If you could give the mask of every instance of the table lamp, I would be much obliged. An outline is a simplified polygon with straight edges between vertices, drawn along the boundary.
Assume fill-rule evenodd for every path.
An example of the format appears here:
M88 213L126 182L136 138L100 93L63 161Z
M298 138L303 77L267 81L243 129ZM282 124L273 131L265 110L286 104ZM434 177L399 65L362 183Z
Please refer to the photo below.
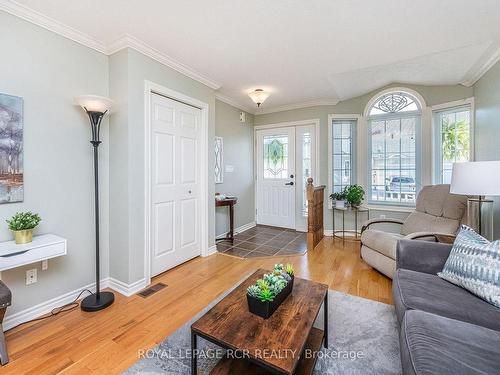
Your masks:
M493 235L493 201L489 199L485 199L486 196L500 196L500 161L479 161L477 162L472 162L454 163L452 172L450 193L465 195L469 196L468 203L468 211L469 225L475 228L479 234L485 233L485 237L490 237L491 240ZM484 206L489 205L488 217L483 218L485 211ZM474 216L474 212L477 212L477 219L471 220Z

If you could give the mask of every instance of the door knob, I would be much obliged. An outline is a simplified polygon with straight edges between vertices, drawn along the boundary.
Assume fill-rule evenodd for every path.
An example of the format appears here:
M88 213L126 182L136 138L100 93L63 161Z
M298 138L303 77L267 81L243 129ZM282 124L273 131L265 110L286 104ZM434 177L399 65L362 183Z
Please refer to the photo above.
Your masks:
M291 173L290 178L294 178L294 175L292 174Z
M293 186L294 184L294 182L288 182L290 183L285 183L285 185Z
M191 194L193 192L190 190L188 190L188 193Z

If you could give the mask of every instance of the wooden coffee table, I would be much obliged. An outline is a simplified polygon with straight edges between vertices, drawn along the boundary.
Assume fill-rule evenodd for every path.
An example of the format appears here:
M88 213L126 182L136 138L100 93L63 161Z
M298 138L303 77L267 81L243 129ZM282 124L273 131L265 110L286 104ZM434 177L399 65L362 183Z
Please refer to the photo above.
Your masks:
M259 269L234 290L230 293L191 326L192 364L192 374L197 374L197 337L199 336L223 348L231 351L233 355L224 357L211 372L212 375L233 374L312 374L317 356L303 356L307 348L313 353L319 350L324 339L324 347L328 348L328 286L300 278L295 278L292 292L269 319L264 319L249 312L246 297L246 289L269 271ZM324 331L313 327L322 304L324 304Z

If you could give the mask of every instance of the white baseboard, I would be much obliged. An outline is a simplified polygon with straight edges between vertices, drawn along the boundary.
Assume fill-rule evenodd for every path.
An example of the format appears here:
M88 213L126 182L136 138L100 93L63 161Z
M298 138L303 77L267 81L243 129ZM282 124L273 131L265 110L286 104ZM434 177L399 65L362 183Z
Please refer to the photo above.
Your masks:
M146 279L144 278L130 284L127 284L119 280L110 277L108 283L108 287L114 290L127 297L131 296L131 295L135 294L145 288L147 285Z
M329 229L324 229L324 236L327 236L332 237L333 235L333 230Z
M62 306L75 300L75 299L82 290L88 289L94 292L95 290L95 283L91 283L57 297L13 314L9 315L7 310L7 314L3 324L4 330L7 330L27 321L34 319L51 312L54 308ZM101 280L101 288L105 288L108 287L108 278ZM89 294L86 294L81 297L84 297Z
M95 283L91 283L52 299L13 314L9 315L7 309L7 314L3 324L4 331L10 329L20 324L49 313L55 308L60 307L75 300L75 299L81 291L88 289L94 292L95 290ZM142 279L131 284L127 284L113 278L106 278L101 280L101 289L110 288L119 293L127 297L131 296L146 287L146 280ZM85 294L81 297L83 298L89 294Z
M209 256L216 253L217 252L217 248L216 245L212 245L214 246L210 246L208 249L208 254L205 256Z
M235 234L240 233L241 233L252 228L256 226L256 222L254 221L249 223L248 223L234 229ZM221 238L226 236L229 232L227 232L217 236L216 238Z

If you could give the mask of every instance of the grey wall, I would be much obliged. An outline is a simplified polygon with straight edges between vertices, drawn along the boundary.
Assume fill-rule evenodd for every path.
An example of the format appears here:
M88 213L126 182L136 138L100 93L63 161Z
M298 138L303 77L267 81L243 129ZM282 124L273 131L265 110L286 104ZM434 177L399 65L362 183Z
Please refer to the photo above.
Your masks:
M110 204L113 208L121 204L126 206L111 217L110 225L111 265L117 260L120 265L116 267L112 266L109 275L127 283L131 283L144 278L144 197L145 193L144 172L144 102L145 80L148 80L202 101L209 104L209 118L208 139L213 141L215 134L215 93L212 89L132 49L125 49L110 57L110 66L118 71L117 75L111 74L110 89L113 95L118 93L120 105L126 113L110 119L111 125L116 131L117 140L113 139L110 151L110 161L113 172L110 183ZM215 233L214 180L213 172L208 173L208 207L209 223L208 232L209 246L214 245ZM209 147L207 158L207 169L213 171L214 159L213 147ZM121 162L121 156L127 154L126 160ZM124 271L122 261L127 264ZM124 183L128 191L123 191ZM120 82L124 78L128 83Z
M362 96L344 101L332 106L319 106L260 115L256 115L254 121L254 125L261 125L300 120L315 119L320 119L320 182L314 184L328 184L328 114L357 114L362 115L369 100L375 95L386 88L398 86L403 86L414 90L418 92L422 95L428 106L444 103L461 99L468 98L473 96L473 89L459 85L451 86L424 86L400 84L395 84L384 87ZM381 211L371 210L371 217L376 218L383 214L388 217L403 218L407 216L406 212L386 211ZM332 214L331 210L327 209L328 200L325 200L325 229L332 229Z
M246 113L246 120L243 124L239 120L240 110L216 99L215 104L215 135L223 138L223 143L224 165L232 165L234 168L234 172L224 172L224 181L220 184L215 184L215 191L229 195L234 195L238 197L238 202L235 208L235 228L255 221L255 209L253 167L253 153L254 149L253 145L254 133L253 124L254 120L253 115ZM228 207L218 207L216 210L216 235L220 235L226 233L229 227Z
M475 107L476 111L475 124L475 157L477 161L486 160L500 160L500 62L498 62L474 85ZM500 199L496 197L494 207L494 239L500 238ZM493 171L496 173L500 173L500 171Z
M3 52L0 61L0 92L24 97L24 164L25 198L23 203L0 204L0 241L10 240L12 236L4 221L17 211L30 210L40 213L43 220L36 233L53 233L68 239L68 255L49 261L49 270L41 271L40 263L2 272L2 278L13 292L13 304L8 311L9 315L79 288L94 281L93 165L89 123L82 109L73 104L74 96L84 94L108 95L108 60L106 56L4 12L0 12L0 43ZM108 121L104 120L102 126L102 143L100 147L102 255L102 276L107 277L108 261L109 184L108 167ZM29 286L25 286L25 270L38 267L38 282Z

